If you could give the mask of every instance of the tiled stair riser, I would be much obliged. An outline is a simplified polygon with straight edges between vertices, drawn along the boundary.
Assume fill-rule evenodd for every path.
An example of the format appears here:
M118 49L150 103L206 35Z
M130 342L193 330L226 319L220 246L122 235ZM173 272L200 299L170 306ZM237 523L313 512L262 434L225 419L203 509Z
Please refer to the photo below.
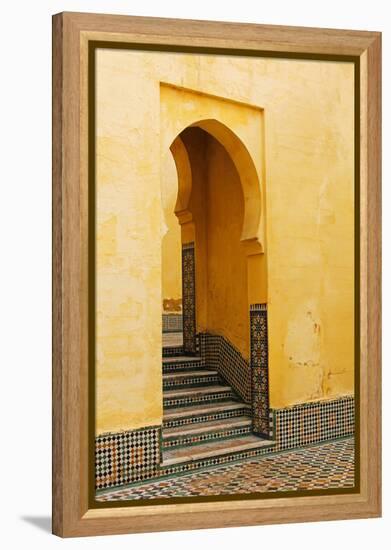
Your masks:
M257 449L234 453L206 459L170 466L161 470L161 475L164 476L174 474L180 474L200 469L234 462L267 454L274 451L272 444L271 446L267 448Z
M174 447L178 448L186 446L190 446L205 443L209 441L223 440L228 439L234 437L238 437L247 435L251 434L251 426L247 426L228 430L219 431L178 438L171 438L163 440L162 449L169 449Z
M241 408L230 411L226 411L218 412L211 414L206 414L202 415L192 416L170 420L164 420L163 427L170 428L189 425L189 424L200 423L218 420L223 420L240 416L245 415L249 413L249 409L245 407Z
M169 361L163 363L163 374L167 374L171 373L197 369L197 368L201 368L202 364L201 359L193 359L190 361L181 361L177 360Z
M163 358L174 357L175 357L183 355L184 351L183 346L173 346L171 347L167 347L163 348L163 353L162 351Z
M222 382L221 378L217 375L213 375L209 376L200 377L194 376L190 378L183 378L177 379L163 380L163 389L167 389L182 388L190 386L193 387L200 387L205 386L209 384L216 384Z
M223 392L210 393L203 395L195 395L183 397L173 398L163 398L163 404L164 408L172 408L188 406L202 404L202 403L221 402L229 400L235 398L235 394L231 391L227 391Z

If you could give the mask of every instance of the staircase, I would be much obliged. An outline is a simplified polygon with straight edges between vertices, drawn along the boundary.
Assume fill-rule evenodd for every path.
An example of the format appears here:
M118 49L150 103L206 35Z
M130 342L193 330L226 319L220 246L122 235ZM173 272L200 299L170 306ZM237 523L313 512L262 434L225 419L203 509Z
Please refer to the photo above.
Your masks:
M163 405L164 409L163 426L162 460L161 468L168 473L183 471L229 462L262 454L273 446L273 442L261 438L252 434L251 427L251 407L241 401L230 386L225 383L217 372L202 365L200 357L178 356L163 353Z

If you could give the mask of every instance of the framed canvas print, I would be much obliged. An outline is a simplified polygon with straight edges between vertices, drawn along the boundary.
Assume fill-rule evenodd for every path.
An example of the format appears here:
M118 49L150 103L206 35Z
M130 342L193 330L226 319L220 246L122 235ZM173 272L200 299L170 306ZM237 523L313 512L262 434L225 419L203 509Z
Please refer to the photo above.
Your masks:
M380 43L380 33L72 13L62 13L53 17L53 531L60 537L302 521L374 517L380 515Z

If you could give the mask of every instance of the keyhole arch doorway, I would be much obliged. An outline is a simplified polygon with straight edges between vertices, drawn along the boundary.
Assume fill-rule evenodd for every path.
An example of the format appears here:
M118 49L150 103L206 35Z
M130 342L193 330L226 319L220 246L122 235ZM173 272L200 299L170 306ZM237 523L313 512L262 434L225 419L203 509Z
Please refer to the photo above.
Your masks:
M199 227L202 223L200 212L194 213L194 185L200 185L200 179L208 180L207 174L200 175L203 169L199 165L208 164L209 172L212 159L205 153L205 142L209 142L209 150L214 141L220 148L220 157L225 157L224 163L232 165L231 173L235 172L241 196L236 198L243 203L240 223L241 227L239 237L241 252L246 258L246 311L249 312L251 304L266 301L266 289L264 244L260 238L260 227L262 216L262 205L261 184L255 165L247 148L238 136L225 124L215 119L196 120L182 129L172 142L169 148L177 170L177 190L174 211L180 226L182 253L182 288L184 349L187 354L195 353L195 333L208 330L206 310L207 306L205 293L201 289L206 287L208 265L199 265L207 262L202 235L206 231ZM245 356L249 357L249 338L247 344L241 348ZM203 154L193 152L197 147L197 140L199 149L204 149ZM205 213L210 205L205 202L206 196L204 189ZM220 191L226 195L227 189L222 186ZM209 225L211 222L211 216L209 207ZM224 198L229 204L230 197Z

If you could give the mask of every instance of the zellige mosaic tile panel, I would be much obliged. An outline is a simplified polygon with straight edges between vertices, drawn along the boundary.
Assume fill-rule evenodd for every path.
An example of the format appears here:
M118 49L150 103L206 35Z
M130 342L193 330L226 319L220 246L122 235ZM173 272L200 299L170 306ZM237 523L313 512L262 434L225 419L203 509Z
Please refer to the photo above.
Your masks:
M141 429L118 433L110 433L101 435L96 438L95 449L95 467L96 489L101 489L143 480L154 477L158 474L160 462L160 449L161 427L149 427Z
M269 406L268 341L267 304L255 304L250 306L250 358L252 377L252 396L253 418L253 432L266 438L270 438L269 419Z
M195 252L194 243L187 243L182 245L182 288L183 310L183 346L185 353L196 353L196 344L195 340L196 334L196 314L195 301L196 297L195 290Z
M355 430L355 401L353 396L346 396L341 398L324 401L307 403L283 409L277 409L272 411L274 419L274 435L277 445L277 449L287 449L301 447L317 443L324 441L336 439L354 434Z
M200 351L203 363L207 367L218 371L226 382L230 385L246 404L251 403L251 371L250 366L237 349L223 336L209 333L200 333L198 336Z

